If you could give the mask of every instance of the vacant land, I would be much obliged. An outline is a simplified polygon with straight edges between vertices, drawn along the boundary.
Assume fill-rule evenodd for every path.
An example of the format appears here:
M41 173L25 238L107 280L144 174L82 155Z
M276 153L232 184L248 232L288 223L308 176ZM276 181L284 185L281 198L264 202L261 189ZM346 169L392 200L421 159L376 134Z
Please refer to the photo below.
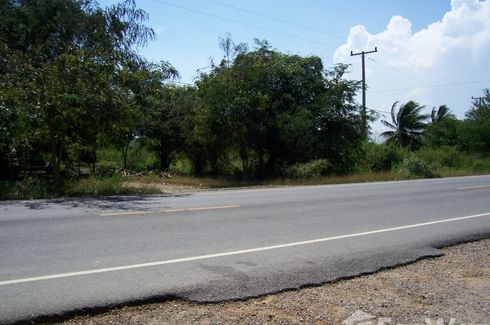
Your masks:
M278 323L340 324L356 311L360 310L374 316L379 321L381 317L391 318L391 324L400 323L425 323L427 318L433 320L435 325L437 319L443 318L445 323L449 323L451 318L455 318L455 324L470 323L490 324L490 239L445 248L443 257L424 260L405 266L317 287L312 287L244 301L215 304L198 304L182 301L167 301L139 306L125 307L96 315L81 316L65 321L65 324L249 324Z

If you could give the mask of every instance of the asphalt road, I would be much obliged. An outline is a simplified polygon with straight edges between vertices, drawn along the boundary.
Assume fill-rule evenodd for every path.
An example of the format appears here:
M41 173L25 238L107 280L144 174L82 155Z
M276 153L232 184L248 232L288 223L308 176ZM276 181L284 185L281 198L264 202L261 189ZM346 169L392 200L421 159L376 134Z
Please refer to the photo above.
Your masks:
M245 298L349 277L416 260L422 257L440 255L439 247L469 240L490 237L490 176L426 180L303 187L214 191L171 196L125 197L9 202L0 202L0 323L11 323L57 315L63 317L74 311L90 310L131 303L177 297L203 302Z

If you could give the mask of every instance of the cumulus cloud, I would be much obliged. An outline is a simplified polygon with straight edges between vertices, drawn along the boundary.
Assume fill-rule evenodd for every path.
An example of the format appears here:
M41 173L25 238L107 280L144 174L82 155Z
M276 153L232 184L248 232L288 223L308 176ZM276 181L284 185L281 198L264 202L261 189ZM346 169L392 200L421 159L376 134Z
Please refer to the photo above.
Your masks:
M428 106L428 111L433 106L447 104L459 117L463 117L470 104L471 96L480 96L482 88L490 88L490 83L474 83L450 87L445 85L486 80L490 80L490 1L466 0L451 0L451 11L446 13L440 21L436 21L419 31L413 31L412 24L409 19L399 16L392 17L384 31L373 35L362 25L352 27L346 42L335 51L333 58L334 62L352 63L352 79L360 75L360 58L350 56L351 51L370 51L377 45L379 52L369 56L372 61L367 61L368 71L368 107L381 110L389 110L393 102L397 100L405 101L412 99Z

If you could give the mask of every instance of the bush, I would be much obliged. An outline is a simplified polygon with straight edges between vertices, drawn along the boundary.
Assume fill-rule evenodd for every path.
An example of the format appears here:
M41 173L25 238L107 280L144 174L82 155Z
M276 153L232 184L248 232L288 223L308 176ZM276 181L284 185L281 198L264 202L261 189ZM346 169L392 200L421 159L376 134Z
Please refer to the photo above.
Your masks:
M441 167L464 167L465 157L463 154L454 147L448 146L444 146L436 149L426 147L419 150L416 154L417 157L429 163L434 164Z
M364 165L368 171L387 171L392 169L392 167L400 163L407 154L406 150L391 144L383 144L367 143L365 147L365 152L366 152Z
M301 178L308 178L324 176L330 174L332 170L332 167L328 160L324 159L313 160L305 163L301 163L295 164L290 166L285 169L284 175L288 177Z
M429 163L424 160L417 157L412 154L412 155L404 159L401 163L398 168L399 173L405 178L430 178L439 177L435 171L435 165Z
M478 159L474 158L472 159L468 159L467 162L467 168L468 168L473 172L479 172L490 173L490 159Z
M17 181L8 181L0 182L0 200L28 200L55 197L59 195L60 190L51 180L35 177L28 177Z

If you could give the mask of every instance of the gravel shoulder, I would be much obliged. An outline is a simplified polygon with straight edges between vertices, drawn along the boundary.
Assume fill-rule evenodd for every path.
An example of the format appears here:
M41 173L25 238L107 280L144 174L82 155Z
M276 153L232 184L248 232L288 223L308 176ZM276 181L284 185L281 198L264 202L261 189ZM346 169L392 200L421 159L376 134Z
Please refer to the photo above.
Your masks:
M355 318L371 321L373 325L384 318L391 318L389 324L426 324L428 317L435 325L439 318L446 324L453 318L455 324L469 323L490 324L490 239L443 248L444 256L419 261L412 264L367 275L314 287L280 293L255 299L214 304L199 304L176 300L114 309L100 314L80 316L67 320L62 324L262 324L266 323L277 324L302 323L315 324L340 324L356 312Z

